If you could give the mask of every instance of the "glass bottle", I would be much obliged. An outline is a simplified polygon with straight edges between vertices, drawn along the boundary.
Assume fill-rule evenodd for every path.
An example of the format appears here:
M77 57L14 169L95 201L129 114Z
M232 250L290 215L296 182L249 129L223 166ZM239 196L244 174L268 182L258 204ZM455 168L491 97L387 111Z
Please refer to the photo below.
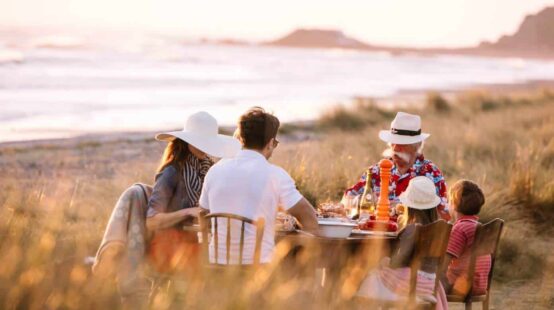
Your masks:
M371 213L374 208L372 192L371 187L371 171L368 169L366 172L366 182L364 188L363 193L359 199L358 206L358 212L360 220L369 218Z

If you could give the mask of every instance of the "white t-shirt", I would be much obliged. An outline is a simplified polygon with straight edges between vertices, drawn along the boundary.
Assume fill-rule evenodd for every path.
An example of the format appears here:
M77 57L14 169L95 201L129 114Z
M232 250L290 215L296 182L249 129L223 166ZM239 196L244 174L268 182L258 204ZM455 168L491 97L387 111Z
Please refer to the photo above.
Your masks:
M261 263L267 263L271 261L275 244L275 221L278 207L287 210L297 204L303 197L296 188L294 181L284 169L269 163L263 155L255 151L247 150L242 150L233 158L223 159L210 168L205 178L199 203L202 208L207 209L212 213L229 213L256 220L262 217L266 220L261 249ZM251 264L253 260L256 228L252 225L246 223L245 228L243 259L243 264ZM230 264L238 264L241 225L239 220L231 220L231 239ZM227 219L218 219L218 264L226 264L226 245ZM215 262L213 238L210 242L210 262Z

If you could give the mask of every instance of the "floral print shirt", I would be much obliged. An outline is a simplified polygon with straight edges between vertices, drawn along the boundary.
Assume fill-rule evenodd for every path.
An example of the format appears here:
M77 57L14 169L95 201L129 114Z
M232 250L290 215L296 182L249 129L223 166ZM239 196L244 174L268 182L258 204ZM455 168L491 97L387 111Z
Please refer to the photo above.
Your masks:
M417 176L426 176L434 182L438 196L442 199L438 209L439 213L442 218L448 221L451 218L448 212L447 189L445 180L441 172L437 166L429 160L425 159L423 155L418 155L413 165L405 174L401 175L396 166L391 169L391 178L389 186L389 200L393 203L399 203L399 195L406 190L410 180ZM380 172L379 165L376 164L369 167L370 173L371 189L377 199L380 194ZM362 195L366 182L367 176L365 172L356 184L345 191L346 194L357 195Z

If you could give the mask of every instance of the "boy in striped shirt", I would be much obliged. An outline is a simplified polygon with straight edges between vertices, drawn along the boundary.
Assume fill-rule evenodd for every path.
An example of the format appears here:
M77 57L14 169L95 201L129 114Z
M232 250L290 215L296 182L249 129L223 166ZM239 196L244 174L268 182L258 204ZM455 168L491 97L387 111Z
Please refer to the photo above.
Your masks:
M450 203L452 216L455 221L450 237L447 249L447 258L448 267L444 281L445 290L447 294L464 295L469 292L470 286L467 280L468 270L472 244L473 244L478 221L478 214L485 201L484 194L477 184L468 180L460 180L451 187L450 192ZM474 278L472 288L472 295L479 295L485 294L487 287L489 274L491 267L491 259L490 255L477 257Z

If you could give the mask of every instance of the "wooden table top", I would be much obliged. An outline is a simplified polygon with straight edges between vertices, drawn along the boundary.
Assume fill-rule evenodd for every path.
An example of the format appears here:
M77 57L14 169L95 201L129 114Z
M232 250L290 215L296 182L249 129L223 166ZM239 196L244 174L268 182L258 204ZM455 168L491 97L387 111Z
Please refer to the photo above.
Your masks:
M276 241L285 240L312 240L317 242L326 243L360 243L373 241L380 240L395 240L398 236L385 233L373 232L366 232L365 234L361 234L353 232L349 237L345 238L331 238L320 236L313 236L305 234L301 231L295 230L297 231L275 231L275 237ZM183 231L200 232L200 226L197 224L193 225L188 225L182 226Z
M319 236L313 236L305 234L301 232L295 231L288 232L280 231L276 231L275 238L276 242L287 240L295 243L314 242L322 244L333 244L342 245L370 243L380 242L384 241L389 242L395 241L397 238L396 236L386 235L377 233L373 234L352 234L346 238L331 238Z

